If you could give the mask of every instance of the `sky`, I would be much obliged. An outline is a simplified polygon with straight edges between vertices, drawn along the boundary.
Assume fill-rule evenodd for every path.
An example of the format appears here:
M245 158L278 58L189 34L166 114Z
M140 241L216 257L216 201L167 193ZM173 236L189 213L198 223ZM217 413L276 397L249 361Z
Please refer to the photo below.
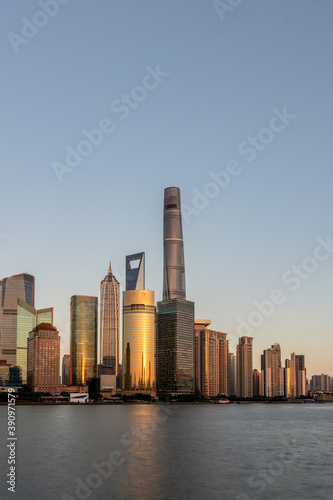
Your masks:
M292 352L305 355L307 375L325 373L332 376L333 328L332 279L333 275L332 186L332 41L333 3L328 0L238 0L136 1L85 0L24 0L0 3L1 109L1 144L0 278L26 272L36 277L36 307L54 307L54 322L61 334L61 354L69 353L70 297L75 294L99 296L100 282L108 272L109 259L123 291L125 255L146 251L146 288L155 291L156 301L161 300L163 267L163 189L169 186L179 186L182 198L187 299L195 302L195 318L211 320L211 328L228 333L231 353L242 334L254 337L254 368L260 369L260 353L277 341L281 345L283 365Z

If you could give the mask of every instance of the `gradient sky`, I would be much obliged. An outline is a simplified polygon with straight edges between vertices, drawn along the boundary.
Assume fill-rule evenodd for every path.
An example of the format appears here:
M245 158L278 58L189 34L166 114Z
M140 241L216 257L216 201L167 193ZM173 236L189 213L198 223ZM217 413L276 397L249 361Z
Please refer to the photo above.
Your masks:
M283 300L252 332L254 339L254 367L260 368L260 353L277 341L282 346L282 363L293 352L306 355L307 375L327 373L333 376L332 295L333 253L319 262L311 259L321 237L325 242L332 233L332 40L333 3L328 0L255 0L242 2L219 16L211 0L126 1L104 0L68 1L51 17L40 15L41 8L37 1L24 0L0 4L2 186L0 220L0 277L26 272L36 276L36 307L54 307L54 319L62 338L62 354L69 352L69 301L73 294L97 295L111 258L114 272L123 286L125 255L146 251L146 286L162 298L162 229L163 189L168 186L180 186L187 221L183 220L187 289L187 299L195 301L196 317L212 319L212 328L229 333L231 352L235 349L240 319L246 320L257 309L253 302L268 299L274 289L280 289ZM74 149L85 138L81 131L95 129L105 117L113 122L113 130L70 172L64 174L60 183L52 167L55 162L65 163L67 145ZM227 187L213 187L211 173L225 171L233 159L238 166ZM156 69L157 64L164 75L145 97L140 89L149 68ZM307 278L299 278L298 290L292 291L291 269L303 263L311 269ZM132 92L141 100L126 112L116 112L117 100ZM23 18L45 25L32 32ZM256 149L246 153L252 137L261 137ZM284 107L289 119L271 121ZM215 197L202 199L203 192L209 192Z

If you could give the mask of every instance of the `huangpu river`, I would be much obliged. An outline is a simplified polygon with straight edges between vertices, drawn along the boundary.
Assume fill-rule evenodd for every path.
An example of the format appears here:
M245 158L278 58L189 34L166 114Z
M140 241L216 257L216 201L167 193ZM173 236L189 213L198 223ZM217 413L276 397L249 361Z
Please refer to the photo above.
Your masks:
M327 500L333 498L333 404L261 404L203 405L195 404L173 405L60 405L16 406L16 493L7 491L8 455L7 406L0 406L1 483L0 498L20 500L70 500L74 499L157 500L161 499L218 500Z

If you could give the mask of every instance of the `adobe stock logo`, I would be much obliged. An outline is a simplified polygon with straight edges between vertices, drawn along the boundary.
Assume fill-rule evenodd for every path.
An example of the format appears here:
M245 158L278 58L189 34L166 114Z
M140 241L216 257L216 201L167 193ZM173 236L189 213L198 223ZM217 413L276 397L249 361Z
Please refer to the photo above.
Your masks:
M290 269L286 270L281 277L281 281L284 285L288 285L288 291L293 292L297 291L301 286L303 282L308 280L312 274L316 272L321 262L327 261L333 253L333 243L331 235L328 235L326 239L319 237L316 240L318 244L315 248L312 255L305 257L301 263L292 265ZM245 336L252 335L255 328L259 328L264 323L265 319L271 317L275 311L276 307L284 303L287 299L287 294L280 288L275 288L270 292L269 296L262 300L253 302L254 308L248 315L246 319L240 317L236 318L238 322L237 329L238 336Z
M22 21L21 34L10 32L6 35L14 52L18 54L21 45L25 45L38 34L39 30L47 25L50 19L56 17L60 9L60 5L64 5L68 4L70 0L40 0L38 3L42 10L39 10L34 13L31 20L26 17L21 18Z

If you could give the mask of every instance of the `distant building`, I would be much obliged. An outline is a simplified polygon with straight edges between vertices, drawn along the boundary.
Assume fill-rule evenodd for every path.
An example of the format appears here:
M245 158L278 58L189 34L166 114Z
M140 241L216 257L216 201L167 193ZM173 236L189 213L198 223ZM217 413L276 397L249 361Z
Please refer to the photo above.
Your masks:
M45 323L53 324L53 308L50 308L38 310L23 301L18 299L17 302L17 322L16 345L16 365L21 367L22 371L22 383L27 384L27 342L29 334L38 324Z
M313 375L310 382L310 389L313 391L328 391L332 390L331 383L332 376L331 378L330 376L325 374L320 374L322 375Z
M253 372L253 396L257 396L256 397L263 395L261 393L261 373L256 369L254 369Z
M119 301L120 287L119 283L112 273L111 264L110 262L108 273L101 283L100 290L100 362L101 364L112 368L112 374L118 376L119 366Z
M48 323L41 323L32 330L29 335L28 344L27 380L29 389L35 392L49 392L56 395L59 391L60 348L60 340L59 333L55 327Z
M69 386L70 384L70 355L66 354L63 356L62 365L62 385Z
M306 373L305 360L305 356L303 355L295 355L295 360L296 382L296 395L297 397L308 394L307 393L307 380Z
M71 362L70 375L70 385L87 385L90 379L97 377L97 345L98 301L97 297L76 295L71 297L71 349L70 358Z
M139 253L133 254L126 256L126 260L125 264L126 268L126 291L141 290L145 290L145 255L144 251Z
M266 350L264 350L261 356L261 394L266 397L275 397L284 395L284 371L281 364L281 352L280 345L276 343Z
M207 328L211 320L195 320L195 377L198 393L206 397L211 397L228 394L228 347L227 334L215 331Z
M291 355L291 359L286 359L285 362L284 376L285 388L285 397L289 398L293 398L296 397L296 374L295 359L295 355L293 352Z
M237 370L236 355L233 353L229 353L228 356L228 396L236 396L237 394Z
M237 396L246 398L249 397L253 397L253 338L244 336L239 339L237 347Z
M17 303L18 299L23 301L34 308L35 286L35 278L28 274L23 273L3 279L0 283L0 360L4 361L12 366L16 366L17 332ZM25 342L28 341L26 337Z

